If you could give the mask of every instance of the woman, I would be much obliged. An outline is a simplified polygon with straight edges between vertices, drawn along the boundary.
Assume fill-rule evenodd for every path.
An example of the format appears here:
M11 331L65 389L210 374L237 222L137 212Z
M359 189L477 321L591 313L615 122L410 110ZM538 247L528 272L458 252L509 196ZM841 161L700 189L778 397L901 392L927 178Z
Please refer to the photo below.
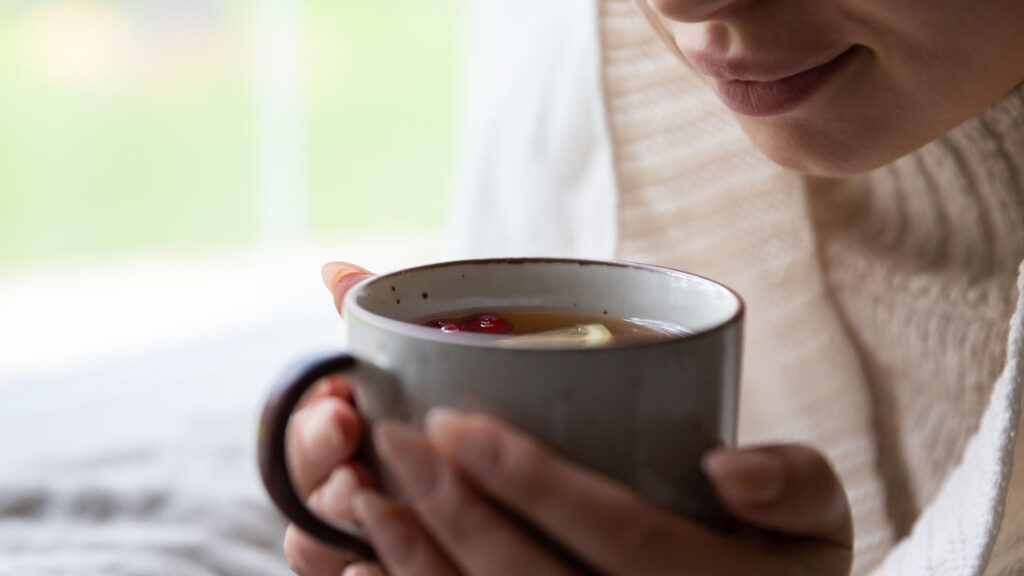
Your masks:
M651 508L633 495L553 457L513 430L479 416L438 413L423 437L389 425L375 432L383 456L411 494L407 509L362 488L366 476L346 463L360 431L343 382L328 384L296 417L292 464L298 481L324 516L361 522L380 551L387 573L428 575L575 574L577 570L554 557L489 502L496 501L559 542L599 573L610 575L687 574L1020 574L1024 568L1024 452L1015 441L1020 423L1024 322L1015 281L1024 251L1024 5L1015 0L927 2L918 0L647 0L594 0L601 44L602 111L616 187L616 255L699 271L731 284L747 297L750 312L741 422L741 440L761 447L709 454L703 464L722 502L751 529L736 537L718 536ZM292 529L285 545L299 574L374 574L378 567L353 565ZM329 265L324 275L337 301L366 272L347 265Z

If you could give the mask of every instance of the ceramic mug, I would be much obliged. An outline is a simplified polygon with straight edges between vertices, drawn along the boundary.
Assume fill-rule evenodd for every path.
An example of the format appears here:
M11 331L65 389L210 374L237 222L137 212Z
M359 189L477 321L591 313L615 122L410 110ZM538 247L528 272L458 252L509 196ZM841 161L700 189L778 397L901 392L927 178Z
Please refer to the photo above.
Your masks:
M325 522L308 509L294 491L286 466L285 436L288 419L305 392L322 377L338 373L351 375L357 409L368 426L381 419L394 419L420 428L428 409L439 406L493 415L543 442L557 453L634 489L659 506L712 526L723 526L726 518L699 466L701 455L713 447L734 446L744 306L740 297L727 287L699 276L667 268L623 262L558 259L497 259L445 263L410 269L368 279L350 290L343 301L348 335L348 352L308 361L283 377L269 396L262 416L258 449L261 474L269 494L281 511L302 530L327 544L372 559L374 550L356 533ZM648 343L587 348L531 348L499 346L470 334L448 334L413 322L462 310L502 309L512 307L564 310L588 315L650 319L672 323L693 332ZM371 445L360 453L381 478L385 491L393 491L385 470L377 468Z

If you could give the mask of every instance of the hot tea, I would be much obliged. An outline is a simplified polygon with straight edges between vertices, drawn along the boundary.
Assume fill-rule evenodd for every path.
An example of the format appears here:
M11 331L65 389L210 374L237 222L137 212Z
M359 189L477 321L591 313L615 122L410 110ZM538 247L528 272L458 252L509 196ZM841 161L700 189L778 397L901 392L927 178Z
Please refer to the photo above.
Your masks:
M367 428L387 420L419 428L432 410L440 407L497 418L580 466L619 482L656 506L715 528L731 525L701 467L701 458L711 448L735 445L744 306L738 295L713 281L679 271L632 263L557 259L494 259L432 264L366 280L350 288L342 303L346 319L347 350L308 361L285 375L270 394L261 418L259 463L264 483L275 502L305 534L364 559L375 557L371 543L317 515L293 484L288 468L288 423L307 392L328 374L348 375L360 418ZM402 501L398 479L367 450L368 461L388 496Z
M417 323L440 330L445 333L470 333L485 336L502 345L517 346L576 347L581 346L635 345L659 341L692 333L683 327L664 322L638 318L620 318L604 312L600 315L532 308L500 308L486 310L460 311L421 320Z

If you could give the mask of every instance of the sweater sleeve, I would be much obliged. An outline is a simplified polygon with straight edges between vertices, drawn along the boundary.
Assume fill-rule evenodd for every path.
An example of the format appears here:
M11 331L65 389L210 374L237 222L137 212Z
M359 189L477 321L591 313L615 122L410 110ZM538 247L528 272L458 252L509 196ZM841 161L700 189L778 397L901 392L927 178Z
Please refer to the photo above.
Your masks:
M1024 443L1015 442L1021 428L1022 390L1024 386L1024 297L1018 296L1017 310L1012 319L1006 366L995 386L977 432L967 445L961 462L950 475L936 498L920 516L911 534L893 549L871 576L1007 576L1021 573L1024 568L1024 456ZM1024 266L1018 283L1020 294L1024 294Z
M1024 573L1024 442L1017 440L1013 456L1013 467L1001 526L985 576L1011 576ZM1024 432L1024 420L1018 423L1016 438L1020 439Z

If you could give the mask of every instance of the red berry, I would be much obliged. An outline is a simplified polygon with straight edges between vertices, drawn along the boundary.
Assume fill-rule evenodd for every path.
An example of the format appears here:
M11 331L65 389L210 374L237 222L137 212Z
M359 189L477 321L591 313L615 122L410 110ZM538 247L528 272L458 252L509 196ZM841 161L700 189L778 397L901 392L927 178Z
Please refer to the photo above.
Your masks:
M466 322L463 327L466 331L491 334L508 334L512 332L513 328L512 324L506 320L497 316L490 314L483 314L475 317Z
M461 331L461 328L457 325L453 323L444 323L440 328L444 333L448 333L457 332Z

